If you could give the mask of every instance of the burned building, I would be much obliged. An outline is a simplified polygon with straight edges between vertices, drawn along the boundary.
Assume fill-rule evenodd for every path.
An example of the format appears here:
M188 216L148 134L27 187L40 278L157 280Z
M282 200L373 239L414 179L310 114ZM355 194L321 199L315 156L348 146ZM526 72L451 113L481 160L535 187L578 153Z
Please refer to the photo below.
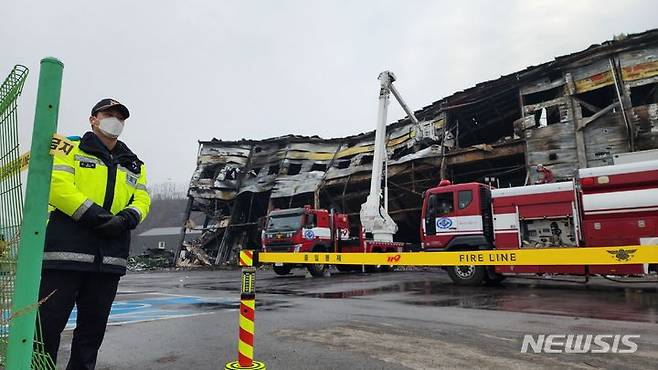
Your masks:
M533 173L532 169L539 164L551 170L558 181L571 179L578 168L611 165L615 154L658 148L658 29L638 34L624 35L578 52L483 83L439 100L414 113L421 124L416 126L408 119L401 119L387 127L389 212L399 226L396 239L416 243L419 238L420 210L423 191L436 185L442 177L457 182L490 182L499 187L523 185ZM257 248L260 244L259 222L270 209L296 207L307 205L340 211L358 221L360 206L366 199L370 182L374 131L352 136L328 139L290 135L263 140L222 141L217 139L199 142L198 163L189 187L189 212L203 212L207 216L204 225L186 225L205 231L196 244L183 249L204 250L215 263L226 262L238 248Z

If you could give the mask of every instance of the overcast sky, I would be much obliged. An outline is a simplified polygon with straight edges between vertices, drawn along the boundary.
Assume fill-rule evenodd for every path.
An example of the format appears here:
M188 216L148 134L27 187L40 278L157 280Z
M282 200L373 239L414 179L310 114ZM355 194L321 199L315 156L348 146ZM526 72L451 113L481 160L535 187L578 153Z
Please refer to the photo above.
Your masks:
M0 73L4 77L16 63L29 66L31 73L20 101L21 143L28 146L32 127L40 58L54 55L65 64L58 133L74 136L86 132L90 108L101 98L114 97L128 106L132 113L121 138L146 162L151 184L169 181L187 183L195 167L199 140L252 138L257 139L290 134L338 137L371 130L375 127L379 72L390 68L398 77L396 85L409 105L415 110L465 88L605 41L620 33L635 33L658 27L656 1L586 1L566 0L534 1L229 1L51 1L11 0L2 4L3 16L0 26ZM404 116L396 104L391 104L389 123Z

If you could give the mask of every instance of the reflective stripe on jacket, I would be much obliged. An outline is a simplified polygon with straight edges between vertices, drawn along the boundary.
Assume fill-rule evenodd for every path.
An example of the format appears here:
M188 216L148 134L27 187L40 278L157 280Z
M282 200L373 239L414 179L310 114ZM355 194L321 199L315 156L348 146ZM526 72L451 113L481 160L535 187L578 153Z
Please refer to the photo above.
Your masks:
M94 228L106 221L109 213L113 215L126 210L133 213L136 220L143 221L148 214L151 201L146 188L146 174L145 167L123 142L119 141L111 153L94 133L88 132L81 138L73 139L74 147L66 157L54 157L50 195L51 212L47 229L43 268L107 272L125 274L130 242L130 230L116 237L110 238L99 235Z

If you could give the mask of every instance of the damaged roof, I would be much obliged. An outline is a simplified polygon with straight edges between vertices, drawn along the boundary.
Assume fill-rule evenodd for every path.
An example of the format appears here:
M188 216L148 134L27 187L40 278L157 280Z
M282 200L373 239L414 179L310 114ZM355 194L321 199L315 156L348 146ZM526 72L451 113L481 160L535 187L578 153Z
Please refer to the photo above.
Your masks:
M611 83L611 72L605 70L606 56L633 50L640 50L648 45L655 48L658 43L658 29L641 33L621 36L575 53L557 57L551 61L484 82L441 99L415 112L416 117L424 124L433 129L438 140L428 140L419 136L416 126L406 117L387 126L387 146L389 153L389 171L395 172L409 162L426 159L435 162L442 157L441 145L449 147L445 157L451 159L453 164L466 163L465 157L475 160L494 158L499 151L501 156L520 154L524 151L517 144L531 137L523 132L531 124L515 126L518 120L554 104L563 103L565 98L560 96L553 102L534 104L528 99L524 103L523 96L565 86L565 73L574 75L575 91L584 92ZM287 135L261 140L246 139L229 141L214 138L209 141L199 141L200 146L197 169L192 178L189 194L194 197L230 200L244 192L271 192L271 198L289 197L299 193L313 192L323 183L371 171L374 130L341 138L322 138L318 136ZM575 153L569 160L555 163L560 178L570 176L575 164ZM658 74L658 63L651 54L646 68L642 70L642 76ZM633 78L632 74L640 58L634 57L630 68L621 68L624 80ZM563 143L572 140L567 131L554 127L556 137L565 136ZM551 159L537 153L527 163L531 164L541 159L546 165ZM561 108L561 120L565 122L573 118L572 113ZM538 136L534 145L538 148L547 141ZM616 144L616 151L624 149L624 145Z

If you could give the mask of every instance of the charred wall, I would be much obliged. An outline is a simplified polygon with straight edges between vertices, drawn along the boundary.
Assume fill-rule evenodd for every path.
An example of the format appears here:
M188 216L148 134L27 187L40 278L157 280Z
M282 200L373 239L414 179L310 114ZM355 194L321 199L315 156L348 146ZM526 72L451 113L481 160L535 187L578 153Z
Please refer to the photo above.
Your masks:
M639 34L626 36L493 80L485 82L437 101L414 113L422 124L416 127L408 118L390 124L387 129L389 208L391 215L399 225L398 240L416 243L419 239L420 209L423 192L445 178L458 182L487 182L497 187L517 186L532 181L529 170L539 163L552 170L558 180L571 179L577 168L610 165L616 153L658 148L658 29ZM189 187L190 212L202 212L206 218L204 225L190 225L205 232L198 243L217 264L231 259L232 252L240 248L257 248L260 244L260 222L270 209L310 205L348 213L355 222L369 190L374 135L373 131L347 137L326 139L291 135L263 140L222 141L217 139L199 142L198 163Z

